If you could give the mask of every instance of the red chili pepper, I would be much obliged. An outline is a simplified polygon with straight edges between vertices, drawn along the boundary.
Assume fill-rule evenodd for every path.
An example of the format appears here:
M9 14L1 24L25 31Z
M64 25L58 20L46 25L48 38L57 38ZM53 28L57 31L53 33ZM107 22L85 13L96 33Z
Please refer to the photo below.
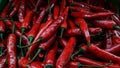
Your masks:
M10 12L9 17L12 17L17 13L19 6L20 3L18 1L15 5L14 3L14 7L12 11Z
M57 60L56 64L56 68L63 68L67 63L70 59L70 55L71 56L73 51L76 44L76 38L75 37L71 37L68 42L66 46L61 54Z
M96 20L92 23L95 25L102 28L109 29L120 29L120 27L116 25L116 23L112 20Z
M105 45L105 49L107 49L111 48L113 44L112 43L112 37L108 35L112 32L109 31L106 31L106 36Z
M120 64L120 57L119 57L115 55L105 51L92 44L90 44L92 45L88 48L90 52L101 59L106 61L110 61L110 60L114 63Z
M84 19L80 18L77 18L75 21L79 26L81 30L81 31L84 35L87 41L87 44L90 45L90 36L87 23L86 23Z
M0 68L6 68L6 60L7 60L6 56L1 56L0 59Z
M77 28L73 22L69 19L68 18L68 22L71 29L72 28L73 30L73 28Z
M56 36L56 34L54 34L48 41L40 43L39 46L39 48L37 52L33 58L32 57L32 61L31 59L29 63L31 63L37 56L42 50L46 50L49 49L52 44L55 40ZM32 53L37 45L33 47L30 47L30 50L26 55L27 58L31 52Z
M17 60L16 49L16 40L17 42L15 34L11 34L8 36L7 45L7 53L8 63L8 67L11 68L16 68L17 64Z
M46 56L45 61L45 68L48 68L53 67L51 68L55 67L54 64L55 66L55 62L56 58L55 60L56 56L56 55L58 47L58 43L56 42L51 50L50 49Z
M24 33L26 29L28 29L30 22L32 18L34 12L33 11L29 11L25 17L24 21L22 22L21 29L22 33Z
M54 9L53 15L54 19L57 19L59 15L59 6L55 6Z
M64 11L66 4L66 0L61 0L60 9L60 15L62 15Z
M5 26L4 21L0 20L0 32L3 32L1 33L5 32Z
M21 29L21 23L17 21L14 22L14 23L18 29Z
M62 22L61 27L61 31L60 38L62 38L64 32L67 28L68 27L67 22L68 10L69 12L69 7L66 7L64 11L65 17L63 21Z
M18 11L18 16L19 22L23 22L24 20L26 8L26 1L25 0L21 0L20 3L20 5Z
M77 62L71 61L67 64L65 64L67 65L63 67L65 68L80 68L79 65L81 63Z
M59 42L62 47L65 47L66 46L68 41L66 39L62 38L61 39L60 37Z
M120 37L114 36L112 36L112 40L113 46L120 43Z
M101 18L111 16L114 14L111 12L102 12L92 13L80 12L73 12L70 14L74 17L81 18L92 19L96 18L100 18L103 17Z
M28 66L26 66L29 61L27 58L23 57L21 57L18 62L18 64L19 68L26 68Z
M91 28L93 27L89 28L88 27L90 34L97 34L102 32L102 28L97 27L95 28Z
M41 62L33 62L30 64L31 65L27 67L29 68L44 68L44 64Z
M39 16L36 22L32 27L30 31L29 31L27 35L29 40L31 41L29 42L32 42L36 35L38 31L37 29L39 29L39 27L41 23L41 22L43 19L45 15L45 10L43 10L39 15Z
M81 67L84 67L88 65L89 68L91 66L92 67L114 68L115 67L115 68L119 68L120 66L117 64L108 63L108 62L99 62L100 61L92 60L93 59L85 58L85 57L80 57L80 56L79 57L75 57L76 60L79 61L80 63L83 64L83 65L81 65ZM92 66L92 65L94 65ZM85 64L85 65L84 65Z
M88 9L77 6L73 6L69 8L73 11L80 12L90 13Z

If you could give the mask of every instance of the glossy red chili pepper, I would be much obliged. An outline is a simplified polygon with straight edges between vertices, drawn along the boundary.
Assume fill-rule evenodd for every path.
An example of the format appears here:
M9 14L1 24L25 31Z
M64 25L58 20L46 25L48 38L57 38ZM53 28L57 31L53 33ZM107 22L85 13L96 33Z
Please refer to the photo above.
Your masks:
M111 48L113 44L112 43L112 37L108 35L112 32L110 31L106 31L106 36L105 45L105 49L107 49Z
M74 17L81 18L92 19L96 18L100 18L103 17L101 18L111 16L114 14L111 12L102 12L92 13L80 12L73 12L70 14Z
M62 22L61 26L59 27L61 27L61 31L60 38L62 38L64 32L68 27L67 23L67 19L69 8L70 7L66 7L64 11L65 17L63 21Z
M9 15L9 17L12 17L16 14L19 7L19 3L20 4L18 1L15 5L14 3L14 8L12 10Z
M120 43L120 37L118 36L119 37L115 36L112 36L112 40L113 46Z
M55 6L54 9L53 15L54 19L57 19L59 15L59 6Z
M62 38L61 39L60 37L59 42L62 47L65 47L66 46L68 41L66 39Z
M16 40L17 42L15 34L10 34L8 37L7 42L7 46L6 44L7 48L7 53L8 63L8 67L11 68L16 68L17 64L17 60L16 49Z
M73 6L69 8L73 11L80 12L90 13L88 9L77 6Z
M14 23L18 29L21 29L21 23L17 21L14 22Z
M41 22L43 19L45 15L45 10L43 10L39 15L39 17L38 17L36 22L32 27L30 31L29 31L27 35L29 40L31 41L29 42L32 42L38 32L37 28L38 30L39 28L39 27L41 23Z
M1 56L0 59L0 68L6 68L6 60L7 60L6 56Z
M21 0L20 3L20 5L18 11L18 16L19 22L23 22L24 20L26 8L26 1L25 0Z
M80 68L79 65L81 63L77 62L71 61L69 62L67 63L69 64L65 64L67 65L63 67L65 68Z
M3 32L1 33L5 32L5 26L4 21L0 20L0 32Z
M31 65L27 67L29 68L44 68L44 64L41 62L33 62L30 64Z
M75 21L79 26L81 30L81 31L84 35L87 41L88 46L90 43L90 36L87 23L86 23L84 19L80 18L77 18Z
M56 36L56 34L54 34L48 41L40 43L39 46L39 48L37 52L33 58L32 59L31 61L30 59L30 64L42 50L46 50L49 49L52 44L55 40ZM27 52L26 57L28 57L30 53L32 53L36 47L38 45L34 45L33 47L33 44L30 48L30 50L31 51Z
M26 68L28 66L26 66L29 61L27 58L23 57L21 57L18 62L18 64L19 68Z
M120 57L119 57L115 55L105 51L92 44L90 44L92 45L88 48L91 53L100 58L103 60L107 61L111 61L110 60L114 63L120 64Z
M38 11L37 10L40 6L41 5L43 0L37 0L37 3L35 5L34 11Z
M63 14L66 4L66 0L61 0L60 7L60 15Z
M56 68L62 68L67 64L70 59L70 55L71 56L73 51L76 44L76 38L75 37L71 37L68 42L66 46L61 54L57 60L56 64Z
M82 64L83 64L83 68L85 63L87 65L89 66L87 67L91 67L89 65L93 65L93 67L96 66L94 67L98 67L111 68L115 68L113 67L119 68L120 66L118 64L114 64L106 62L101 62L94 60L84 57L82 57L78 56L80 57L75 57L75 59L81 63ZM107 67L106 64L109 64ZM81 65L81 66L82 66L82 65Z
M90 34L98 34L98 33L102 32L102 28L97 27L95 28L91 28L93 27L89 28L88 27Z
M116 23L112 20L96 20L92 23L95 25L102 28L109 29L120 29L120 27L116 25Z
M51 50L50 49L46 56L45 61L45 68L46 68L53 67L51 68L55 67L55 62L56 58L55 60L56 56L56 55L58 47L58 43L56 42Z
M21 27L21 31L24 32L25 32L26 28L27 30L30 24L30 22L32 18L34 12L33 11L29 11L26 15L23 22L22 21Z

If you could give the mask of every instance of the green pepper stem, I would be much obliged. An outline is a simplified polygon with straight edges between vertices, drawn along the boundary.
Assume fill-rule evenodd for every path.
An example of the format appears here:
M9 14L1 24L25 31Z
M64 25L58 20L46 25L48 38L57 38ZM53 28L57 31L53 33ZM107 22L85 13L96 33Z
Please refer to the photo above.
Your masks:
M113 29L118 30L120 30L120 26L116 25L113 27Z
M71 59L74 60L74 56L80 53L84 53L84 49L80 48L78 51L72 54Z
M28 38L30 42L31 44L34 38L33 36L29 36Z
M0 57L2 54L2 47L0 47Z
M65 30L64 26L63 28L62 26L61 29L60 37L61 39Z
M89 42L87 42L88 47L92 44Z
M32 58L28 64L29 64L35 60L35 59L42 50L42 48L39 48L37 52L33 58Z
M16 27L14 23L13 24L12 31L13 35L15 32Z
M53 66L49 64L50 65L46 65L45 68L53 68Z

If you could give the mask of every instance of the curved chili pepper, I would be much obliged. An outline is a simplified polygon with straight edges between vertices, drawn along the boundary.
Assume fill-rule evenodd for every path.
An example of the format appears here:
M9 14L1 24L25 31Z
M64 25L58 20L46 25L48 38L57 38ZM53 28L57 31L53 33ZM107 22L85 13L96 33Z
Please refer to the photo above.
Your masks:
M66 39L62 38L61 39L60 37L59 42L62 47L65 47L66 46L68 41Z
M92 44L90 44L92 45L88 48L91 53L100 58L106 61L110 61L110 60L114 63L120 64L120 57L119 57L115 55L105 51Z
M73 12L70 14L74 17L81 18L91 19L104 17L112 16L114 14L111 12L102 12L92 13L80 12Z
M67 19L69 8L70 7L66 7L64 11L65 17L63 21L62 22L61 27L61 31L60 38L62 38L63 34L63 33L67 28L68 27L67 23Z
M60 15L62 15L64 11L66 4L66 0L61 0L60 9Z
M58 43L56 42L53 47L47 54L45 60L45 68L49 68L52 67L53 68L55 64L55 59L56 61L55 57L56 59L56 55L58 47Z
M116 24L113 20L96 20L92 23L95 25L102 28L109 29L120 29L120 27L117 25Z
M102 32L102 28L97 27L95 28L91 28L93 27L89 28L88 27L90 34L98 34L98 33Z
M70 59L70 55L71 56L73 51L76 44L76 38L75 37L71 37L68 42L66 46L61 54L57 60L56 64L56 68L63 68L63 66L65 66Z
M55 40L56 36L56 34L54 34L48 41L41 43L40 42L39 48L37 52L33 58L31 59L29 63L31 63L37 56L42 50L46 50L49 49L52 44ZM34 48L33 50L30 46L30 51L26 54L26 58L29 54L30 53L34 50Z
M40 24L43 19L45 15L45 10L43 10L39 15L39 16L36 22L28 33L27 35L29 40L30 40L30 44L32 42L36 35L38 31L37 29L39 28Z
M80 18L77 18L75 21L79 26L81 30L81 31L84 35L87 41L88 47L90 44L90 36L87 23L86 23L84 19Z
M21 29L21 23L17 21L14 22L14 23L18 29Z
M24 57L21 57L18 62L18 64L19 68L26 68L28 66L26 66L29 61L29 60Z
M16 68L17 64L17 60L16 49L16 38L15 34L11 34L8 36L7 43L7 51L8 63L8 67L11 68Z
M6 60L7 60L6 56L2 56L1 58L0 56L0 68L5 68L6 66Z
M67 62L69 63L65 65L67 66L64 66L64 68L80 68L79 64L81 63L79 62L69 61L71 62Z
M70 28L73 28L71 29L76 28L77 28L73 22L71 21L73 20L68 19L68 21Z
M59 15L59 6L55 6L54 9L53 15L54 19L57 19Z
M9 17L12 17L17 13L19 6L20 3L18 1L15 5L14 3L14 7L12 11L10 12Z
M18 11L18 16L19 22L23 22L24 20L25 13L26 9L26 1L25 0L21 0L20 3L20 5Z
M83 65L81 65L83 67L88 65L88 67L91 67L89 65L91 65L92 67L104 67L107 68L108 67L108 68L118 67L119 68L120 66L116 64L108 63L108 62L99 62L100 61L93 60L85 57L80 57L80 56L79 57L75 57L76 60L79 61L80 63L83 64ZM84 65L85 63L86 65ZM92 65L93 65L93 66Z

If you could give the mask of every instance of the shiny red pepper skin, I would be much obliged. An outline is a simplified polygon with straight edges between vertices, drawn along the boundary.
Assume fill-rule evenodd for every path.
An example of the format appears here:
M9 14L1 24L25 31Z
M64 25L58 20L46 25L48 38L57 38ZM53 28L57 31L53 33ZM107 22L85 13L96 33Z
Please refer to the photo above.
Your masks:
M25 13L26 9L25 11L26 7L26 1L25 0L21 0L20 3L20 5L18 11L18 16L19 22L23 22L24 21Z
M24 57L21 57L18 62L18 64L19 68L26 68L26 66L29 61L29 60Z
M112 16L114 14L110 12L102 12L92 13L80 12L73 12L70 14L74 17L81 18L91 19L104 17Z
M52 24L49 26L48 27L41 35L40 38L44 39L43 40L43 41L47 41L52 35L56 33L57 30L61 24L64 18L61 16L60 16L55 20L54 20Z
M74 23L74 22L71 21L73 20L68 19L68 23L70 27L70 28L74 29L72 28L77 28Z
M55 67L54 64L55 66L55 62L56 58L55 60L56 56L56 55L58 47L58 43L56 42L53 47L53 48L49 50L46 56L45 61L45 67L51 67L49 66L54 67Z
M66 46L61 54L57 60L56 64L56 68L63 68L68 62L70 59L71 54L72 55L74 48L76 44L76 38L75 37L71 37L68 42Z
M113 19L117 24L118 25L120 26L120 19L115 15L112 16Z
M54 9L53 15L54 19L57 19L59 15L59 6L55 6Z
M79 68L78 64L79 66L79 62L69 61L71 62L67 62L69 63L65 65L67 66L64 66L64 68Z
M61 0L60 9L60 16L62 14L65 8L66 4L66 0Z
M92 34L97 34L101 32L102 32L102 28L97 27L95 28L88 28L91 35Z
M36 20L36 24L35 22L31 29L28 33L27 35L30 41L30 37L36 38L35 37L38 32L38 30L40 26L41 22L43 19L45 15L45 10L43 10L39 15L38 19Z
M14 22L14 23L18 29L21 29L21 23L17 21Z
M60 37L59 42L62 47L65 47L66 46L68 41L66 39L62 38L61 39Z
M28 29L30 22L32 18L34 12L30 10L26 15L23 22L22 23L21 28L23 28Z
M75 20L76 24L78 24L81 30L81 31L84 35L87 41L87 43L90 43L90 36L87 23L86 23L84 19L80 18L78 18Z
M17 64L17 60L16 49L16 40L17 42L15 34L11 34L8 36L7 43L7 53L8 63L8 67L11 68L16 68Z
M44 64L41 62L33 62L27 67L30 68L44 68Z
M114 29L114 26L117 24L112 20L96 20L92 23L95 25L102 28L109 29Z
M105 51L92 44L91 44L89 48L88 48L91 53L100 58L104 60L109 62L110 60L114 63L120 64L120 57L117 56L111 53Z
M4 21L0 20L0 32L5 32L5 26Z
M6 56L1 56L0 59L0 68L6 68L6 60L7 60Z

